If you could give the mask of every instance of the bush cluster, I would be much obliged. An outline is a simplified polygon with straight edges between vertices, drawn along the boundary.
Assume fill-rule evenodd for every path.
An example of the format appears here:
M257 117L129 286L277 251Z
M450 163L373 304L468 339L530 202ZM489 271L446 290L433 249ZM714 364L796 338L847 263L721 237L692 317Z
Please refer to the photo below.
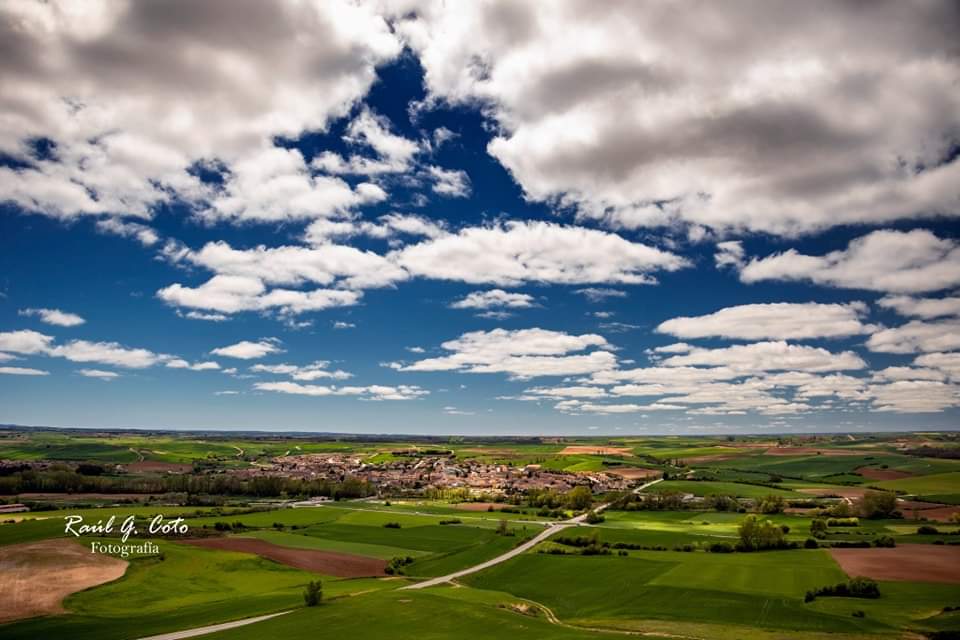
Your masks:
M805 602L811 602L818 597L846 597L875 599L880 597L880 592L878 583L871 579L863 577L855 577L845 583L841 583L831 586L822 587L815 590L806 591Z

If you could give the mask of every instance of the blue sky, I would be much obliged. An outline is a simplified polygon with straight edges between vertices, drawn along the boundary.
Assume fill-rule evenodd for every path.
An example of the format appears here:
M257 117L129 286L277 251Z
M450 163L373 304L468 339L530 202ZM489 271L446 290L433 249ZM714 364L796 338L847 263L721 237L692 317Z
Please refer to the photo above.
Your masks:
M739 3L703 10L694 21L671 5L622 5L600 16L584 3L561 3L551 12L504 2L452 8L430 3L284 5L267 13L256 3L168 4L8 5L0 13L8 48L0 72L0 423L63 426L457 434L612 434L848 431L956 428L960 401L960 102L951 3L878 5L860 14L837 4L830 28L794 3ZM780 35L745 29L747 24L777 26Z

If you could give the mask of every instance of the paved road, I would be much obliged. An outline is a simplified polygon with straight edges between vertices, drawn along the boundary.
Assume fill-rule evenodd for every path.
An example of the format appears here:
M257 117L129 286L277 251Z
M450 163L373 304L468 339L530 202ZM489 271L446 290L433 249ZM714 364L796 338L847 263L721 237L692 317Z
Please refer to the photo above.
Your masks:
M255 623L290 613L290 611L276 613L243 619L209 626L194 628L181 631L141 638L138 640L179 640L208 634L251 624Z
M588 512L565 521L548 524L544 531L517 547L503 554L492 559L465 569L446 575L403 587L400 589L421 589L439 585L460 577L480 571L504 562L521 554L545 540L555 533L566 528L579 525L585 521L589 513ZM634 490L634 493L639 493L662 480L658 479L646 483ZM593 511L598 513L609 507L608 503L597 507Z

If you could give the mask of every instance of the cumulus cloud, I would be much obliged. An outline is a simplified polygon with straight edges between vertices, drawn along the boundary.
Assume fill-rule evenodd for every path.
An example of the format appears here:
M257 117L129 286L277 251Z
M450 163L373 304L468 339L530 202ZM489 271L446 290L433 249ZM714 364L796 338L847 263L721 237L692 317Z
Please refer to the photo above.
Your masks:
M49 375L49 372L33 368L19 367L0 366L0 375L36 376L44 376Z
M149 218L155 205L176 199L208 209L209 215L229 219L282 219L322 215L382 196L378 189L349 188L339 180L312 177L293 155L273 146L274 138L324 130L332 119L343 117L376 80L376 66L399 55L403 47L386 22L371 6L339 1L319 4L284 2L268 7L256 1L220 2L180 2L160 8L149 3L7 4L0 11L5 53L1 60L5 91L0 103L0 151L29 165L22 169L0 168L0 198L30 210L61 217L106 214ZM212 160L224 169L228 179L222 193L198 179L192 167ZM39 138L50 140L54 150L46 158L33 154L27 141ZM260 169L266 173L263 184L255 184Z
M851 351L834 353L822 348L789 344L783 341L769 341L712 349L696 348L684 354L670 356L662 361L663 366L699 366L726 367L738 371L774 371L778 370L820 372L859 369L865 368L866 364L858 355Z
M377 218L376 222L357 220L318 220L308 226L305 235L307 242L316 245L329 243L335 239L349 238L356 236L366 236L379 239L387 239L395 242L400 235L431 238L443 236L447 233L443 221L433 220L424 216L409 214L391 213Z
M166 362L165 367L177 369L186 369L194 371L199 371L220 370L220 364L214 361L208 361L193 363L191 363L183 359L176 358Z
M307 365L278 364L272 365L259 364L250 367L250 371L257 373L268 373L276 375L286 375L297 381L310 381L326 378L340 380L352 378L352 374L342 370L329 370L330 361L316 361Z
M73 340L61 345L54 344L54 338L31 330L21 330L9 332L0 332L0 351L31 355L38 354L56 357L61 357L74 362L92 362L130 368L145 368L170 360L173 356L158 353L142 348L129 348L114 342L95 342L84 340Z
M399 173L409 169L414 157L420 150L418 143L393 133L389 121L385 118L374 113L368 108L364 108L349 125L343 138L345 142L358 146L366 147L374 151L376 158L370 158L359 155L352 155L346 159L338 154L329 151L319 154L311 163L313 168L336 174L351 174L374 175L386 173Z
M878 306L892 309L901 315L917 317L928 319L949 316L960 316L960 297L928 298L920 298L909 296L887 296L877 301Z
M603 302L610 298L625 298L628 294L624 291L610 288L594 287L589 287L576 290L574 292L586 297L590 302L597 303Z
M928 230L916 229L911 231L879 230L851 241L846 250L835 251L822 256L804 255L793 249L763 258L752 258L740 271L740 280L746 283L772 280L807 281L826 286L861 289L894 293L913 293L937 291L960 284L960 245L952 239L938 237Z
M380 385L360 386L344 386L340 387L319 385L305 385L293 382L264 382L254 384L254 389L294 395L301 395L318 397L331 396L357 396L370 400L412 400L429 394L429 391L414 385L384 386Z
M841 224L872 223L959 213L960 162L949 153L960 123L960 97L954 89L960 76L955 60L956 7L951 3L915 2L814 6L803 3L754 1L699 7L695 20L683 6L670 3L599 5L571 0L543 7L504 0L463 6L440 2L396 6L396 28L422 60L429 100L483 105L499 129L487 150L509 170L530 199L576 208L578 216L628 228L668 224L676 220L719 229L744 229L794 235Z
M279 340L275 338L266 338L256 341L250 341L244 340L228 346L221 347L211 350L211 354L223 356L238 359L258 359L271 354L282 352L283 350L279 345Z
M450 170L435 166L429 166L426 171L433 182L432 189L433 192L446 197L460 198L469 197L471 190L470 181L468 176L465 171L459 170Z
M660 324L655 331L687 339L711 337L719 337L748 340L774 339L778 340L845 337L869 332L874 328L861 322L861 317L867 313L867 306L859 301L850 304L784 303L750 304L724 308L711 314L701 316L673 318Z
M887 384L871 386L870 390L874 398L874 410L881 412L910 413L922 413L939 412L951 407L960 406L960 387L937 381L925 380L902 380Z
M500 307L511 308L528 308L536 305L533 296L527 294L507 292L501 289L491 289L493 290L471 292L465 297L452 303L449 307L457 309L488 309Z
M106 218L97 221L96 228L103 233L111 234L127 238L132 238L138 241L142 246L149 247L155 245L160 239L159 234L152 228L144 224L133 222L125 222L116 218Z
M662 270L673 271L688 266L688 262L678 255L642 244L628 241L618 235L580 227L564 226L546 222L512 221L500 225L466 228L457 233L412 245L391 254L393 261L414 275L428 278L513 286L528 282L547 282L559 284L602 283L651 284L657 282L651 273Z
M78 326L85 323L85 319L76 314L65 312L58 309L38 308L28 308L19 311L19 315L39 317L41 321L47 324L66 327Z
M914 364L920 367L929 367L940 371L953 380L960 382L960 353L930 353L919 356L915 359Z
M585 374L612 368L616 362L615 356L607 350L610 346L604 337L594 334L573 335L562 332L534 328L519 330L498 329L465 333L458 338L441 344L442 349L452 353L441 357L423 359L407 365L395 365L401 371L458 371L474 373L506 373L515 378ZM585 354L578 353L593 348L598 349Z
M118 378L119 374L115 372L111 371L96 369L81 369L76 372L81 376L108 381Z
M876 352L905 354L909 353L949 351L960 349L960 319L936 322L912 321L902 326L880 330L873 334L866 343L869 349Z

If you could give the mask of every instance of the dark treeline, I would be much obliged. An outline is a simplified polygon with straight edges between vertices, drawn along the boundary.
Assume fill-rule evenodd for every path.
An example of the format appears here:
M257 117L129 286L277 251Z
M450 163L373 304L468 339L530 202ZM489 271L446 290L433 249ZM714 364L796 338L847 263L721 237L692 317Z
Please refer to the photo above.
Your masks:
M152 494L175 493L265 497L327 496L333 498L358 498L374 495L377 489L367 481L347 477L343 482L334 482L318 479L303 479L264 475L251 477L221 474L215 475L176 474L152 476L128 476L86 475L66 470L47 470L41 471L29 469L0 476L0 496L31 492L56 493L131 493Z

